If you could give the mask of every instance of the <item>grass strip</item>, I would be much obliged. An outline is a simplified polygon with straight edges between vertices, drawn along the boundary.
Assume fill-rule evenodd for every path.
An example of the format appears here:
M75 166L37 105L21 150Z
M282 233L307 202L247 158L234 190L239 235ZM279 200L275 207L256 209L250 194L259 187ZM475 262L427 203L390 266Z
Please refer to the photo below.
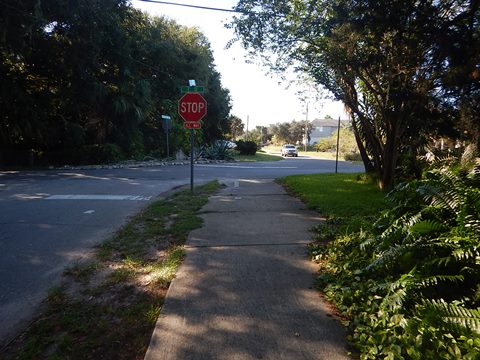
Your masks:
M190 231L201 226L203 220L196 214L220 186L216 180L196 188L193 196L188 190L177 192L165 199L154 202L134 217L111 238L98 246L94 258L74 265L65 270L62 284L52 288L45 302L44 310L25 332L18 337L1 355L7 359L143 359L164 300L168 287L184 257L183 245Z
M351 233L370 226L379 212L385 209L385 195L369 177L362 173L346 174L321 174L288 176L278 180L291 194L301 199L309 208L318 212L324 216L326 220L311 230L315 233L314 241L310 248L313 254L318 244L321 248L325 243L334 239L337 235Z
M301 199L310 209L315 210L327 217L347 217L359 215L368 216L376 214L380 208L384 208L384 195L373 182L365 174L358 173L354 174L327 174L297 175L285 177L279 180L286 188L290 192Z
M297 148L299 152L299 156L307 156L319 159L335 160L336 156L336 152L328 152L306 151L308 152L303 151L303 146L298 146ZM280 154L282 146L269 145L269 146L262 147L262 149L268 152L272 153L276 153ZM344 159L343 155L340 155L340 160L344 160Z
M240 155L238 154L234 156L235 161L246 162L263 162L274 161L278 161L284 159L280 156L267 154L263 152L259 151L254 155Z

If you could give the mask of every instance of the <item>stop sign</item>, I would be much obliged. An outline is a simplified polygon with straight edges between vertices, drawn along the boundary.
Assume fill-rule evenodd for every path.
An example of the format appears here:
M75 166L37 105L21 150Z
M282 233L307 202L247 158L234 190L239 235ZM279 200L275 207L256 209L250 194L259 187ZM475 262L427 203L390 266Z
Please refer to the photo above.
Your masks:
M181 117L187 122L197 122L201 120L206 114L207 110L207 103L201 94L197 93L187 93L183 95L179 101L178 108L178 112Z

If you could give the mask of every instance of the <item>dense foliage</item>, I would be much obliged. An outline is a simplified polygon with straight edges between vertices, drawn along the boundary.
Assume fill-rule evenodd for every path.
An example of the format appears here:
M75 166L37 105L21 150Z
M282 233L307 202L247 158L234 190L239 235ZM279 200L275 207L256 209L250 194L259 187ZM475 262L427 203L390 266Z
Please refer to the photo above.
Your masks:
M235 115L231 115L228 120L229 120L229 131L227 135L228 137L234 141L236 141L238 137L242 136L244 133L244 125L241 119Z
M479 359L480 349L480 163L470 170L453 171L448 169L432 170L421 180L398 185L387 197L391 206L370 230L339 236L328 244L323 242L332 232L332 224L325 224L320 231L322 237L317 245L313 247L313 252L324 268L318 280L329 298L333 300L348 319L352 332L352 339L359 349L363 359ZM338 225L339 219L330 219L331 223Z
M216 142L205 148L203 155L208 159L219 160L234 160L234 151L230 147L230 143L227 141L220 140Z
M256 126L254 129L250 130L243 136L243 140L249 141L253 141L259 145L260 146L272 140L272 135L269 131L270 127L260 126Z
M305 138L310 139L310 135L313 129L311 122L305 121L297 121L293 120L295 121L281 123L270 125L269 131L272 135L272 142L275 144L282 145L288 143L292 144L303 143Z
M113 161L123 157L162 156L166 154L165 137L161 124L161 114L169 114L173 120L169 144L174 151L188 145L188 137L178 116L176 103L180 96L180 87L187 84L188 79L196 79L197 84L205 87L205 97L208 102L208 112L201 132L195 132L202 142L210 142L229 130L228 119L230 104L229 92L222 87L219 74L215 69L209 44L205 36L196 29L184 27L164 18L152 18L135 9L125 0L42 0L18 0L0 8L0 163L49 164L80 162Z
M249 141L239 140L237 143L237 150L239 151L240 155L255 155L258 149L257 143L253 141Z
M345 128L340 128L339 145L339 152L342 154L354 153L358 152L357 146L353 132L349 129ZM328 151L332 152L337 150L337 134L336 132L328 137L320 139L318 143L315 145L316 151Z
M251 50L251 56L259 56L272 70L282 72L290 66L307 75L330 91L347 106L351 115L359 150L367 171L376 171L381 188L390 190L402 168L396 165L406 157L413 161L431 136L446 135L479 144L480 62L480 6L477 0L428 1L394 0L388 2L367 0L240 0L236 8L241 14L232 23L242 44Z

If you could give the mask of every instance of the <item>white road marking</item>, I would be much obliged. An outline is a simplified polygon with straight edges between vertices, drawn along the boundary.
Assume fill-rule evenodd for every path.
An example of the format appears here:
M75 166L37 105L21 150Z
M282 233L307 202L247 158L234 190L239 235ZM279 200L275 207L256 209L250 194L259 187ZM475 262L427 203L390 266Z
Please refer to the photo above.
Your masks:
M83 214L92 214L96 211L94 210L88 210L83 212L85 213Z
M44 199L47 200L113 200L117 201L121 200L136 201L147 201L151 199L151 196L146 196L124 195L52 195Z

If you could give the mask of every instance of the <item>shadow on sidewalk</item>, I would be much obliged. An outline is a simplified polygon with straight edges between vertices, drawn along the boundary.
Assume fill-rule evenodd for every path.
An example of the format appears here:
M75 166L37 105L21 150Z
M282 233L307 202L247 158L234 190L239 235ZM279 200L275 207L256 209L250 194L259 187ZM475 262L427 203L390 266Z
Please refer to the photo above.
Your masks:
M204 215L204 227L191 233L187 247L187 256L170 288L145 359L348 359L344 328L331 314L317 291L312 288L317 268L307 257L305 245L309 239L308 229L318 221L318 215L307 211L300 202L287 196L277 184L267 182L249 190L247 186L234 193L231 188L225 190L204 208L208 210ZM225 206L230 201L232 206Z

